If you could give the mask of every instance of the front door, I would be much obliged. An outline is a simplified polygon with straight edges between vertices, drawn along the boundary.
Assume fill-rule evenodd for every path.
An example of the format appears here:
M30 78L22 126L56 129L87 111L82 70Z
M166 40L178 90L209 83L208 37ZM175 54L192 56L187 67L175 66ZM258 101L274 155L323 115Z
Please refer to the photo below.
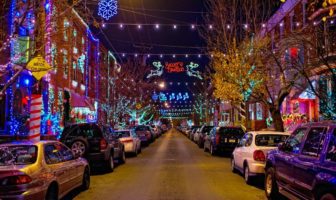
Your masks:
M67 190L71 181L70 177L71 173L68 165L64 164L63 159L63 158L55 144L49 144L45 146L44 150L45 160L47 164L50 171L49 172L54 176L55 176L59 186L59 195L60 195L64 194Z
M293 163L292 163L294 158L297 157L300 151L304 137L306 132L306 128L298 128L300 129L296 129L286 141L281 149L274 155L275 159L276 171L276 175L281 184L285 187L290 187L293 185L294 181Z
M307 196L311 195L316 174L320 165L320 156L323 149L323 145L326 137L326 127L312 127L309 131L300 155L294 158L293 162L294 170L294 176L295 180L294 189L299 191L303 196Z

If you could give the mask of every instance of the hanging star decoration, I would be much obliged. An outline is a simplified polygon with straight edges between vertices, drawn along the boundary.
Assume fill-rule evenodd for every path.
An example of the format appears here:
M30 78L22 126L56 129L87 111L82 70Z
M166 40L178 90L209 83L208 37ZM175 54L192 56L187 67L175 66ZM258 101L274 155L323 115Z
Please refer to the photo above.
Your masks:
M116 15L117 15L117 11L118 7L117 0L100 0L98 4L98 15L105 19L105 20L109 20L112 17Z

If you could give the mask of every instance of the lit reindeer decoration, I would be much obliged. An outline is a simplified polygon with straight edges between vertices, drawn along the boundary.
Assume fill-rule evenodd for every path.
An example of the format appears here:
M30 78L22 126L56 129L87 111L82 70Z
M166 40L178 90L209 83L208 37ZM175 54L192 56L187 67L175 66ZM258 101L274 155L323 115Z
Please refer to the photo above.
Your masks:
M198 78L202 80L203 79L202 76L201 76L199 71L195 71L194 69L199 67L199 64L198 64L191 62L190 63L190 64L186 66L187 68L187 75L189 76Z
M153 64L156 69L157 70L151 70L150 74L148 74L147 79L152 77L155 76L161 76L163 74L163 70L164 66L160 63L162 62L153 62Z

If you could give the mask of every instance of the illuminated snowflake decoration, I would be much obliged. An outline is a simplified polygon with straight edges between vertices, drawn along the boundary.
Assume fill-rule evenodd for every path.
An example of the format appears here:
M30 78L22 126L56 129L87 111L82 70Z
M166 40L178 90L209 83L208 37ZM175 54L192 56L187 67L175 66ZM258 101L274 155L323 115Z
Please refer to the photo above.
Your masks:
M116 15L117 15L117 8L118 10L117 0L100 0L98 4L98 15L105 19L105 20L109 20L112 17Z

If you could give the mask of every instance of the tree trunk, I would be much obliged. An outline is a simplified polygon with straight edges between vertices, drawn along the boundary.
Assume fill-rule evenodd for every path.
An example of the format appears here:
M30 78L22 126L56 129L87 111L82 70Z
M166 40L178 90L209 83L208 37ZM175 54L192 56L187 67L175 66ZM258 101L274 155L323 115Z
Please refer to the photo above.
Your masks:
M282 118L281 114L280 109L273 108L272 110L272 108L270 109L274 125L275 130L277 131L284 132L284 127Z

